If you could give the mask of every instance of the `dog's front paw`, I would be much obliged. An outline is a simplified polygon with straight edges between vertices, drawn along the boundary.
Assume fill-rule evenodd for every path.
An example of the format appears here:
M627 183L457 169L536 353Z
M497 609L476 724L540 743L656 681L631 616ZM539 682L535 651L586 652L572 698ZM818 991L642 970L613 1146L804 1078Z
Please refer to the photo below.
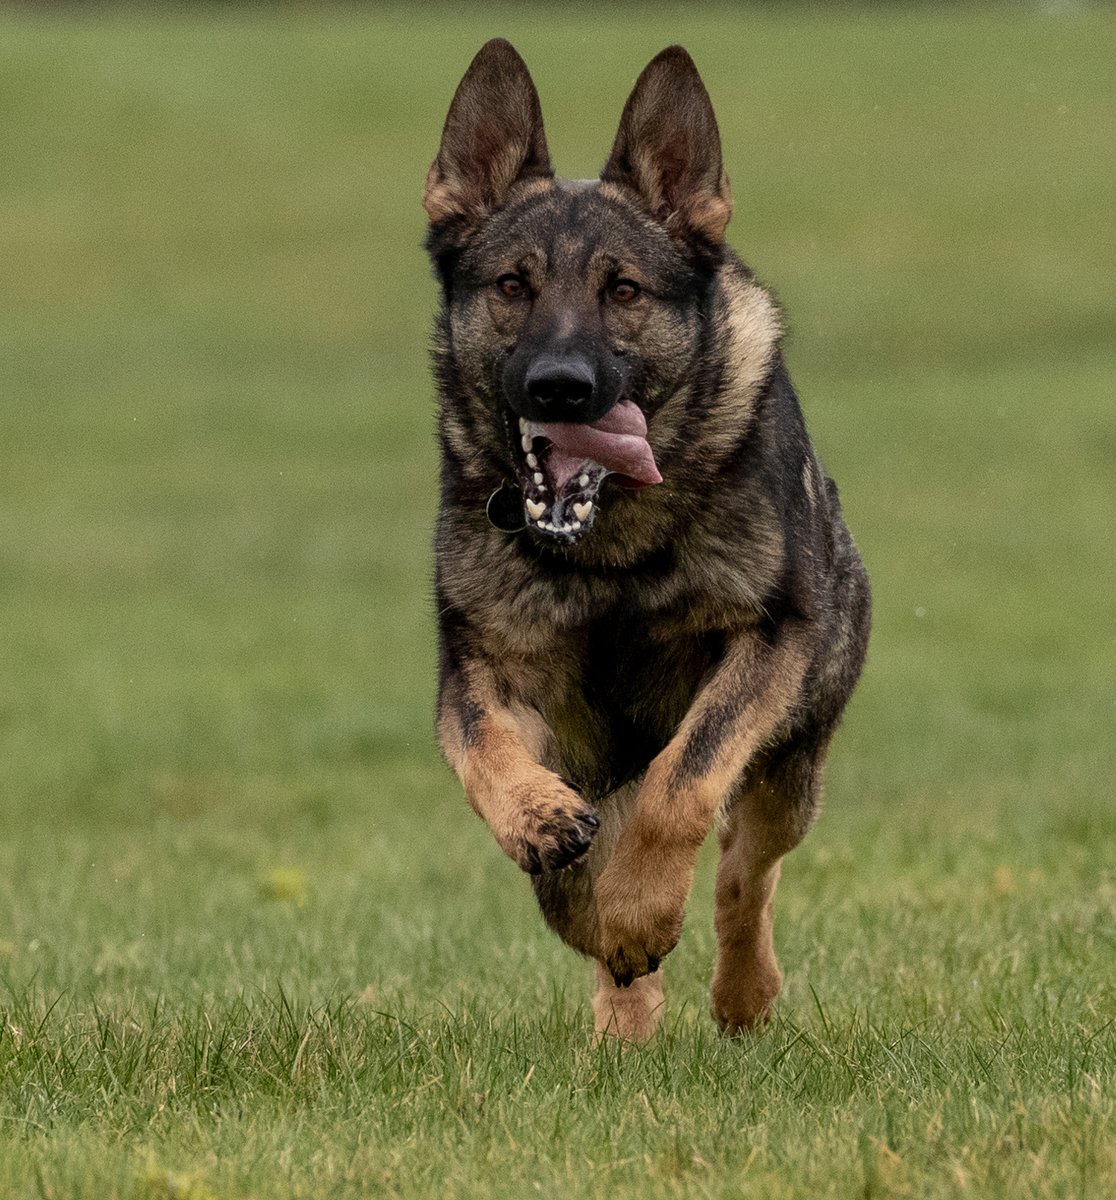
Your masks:
M636 978L653 973L678 942L683 927L685 891L678 897L676 889L661 889L662 881L647 880L639 876L624 877L612 872L612 864L602 874L597 884L598 956L619 986L628 987Z
M518 805L519 817L511 834L502 844L505 850L524 871L533 874L556 871L573 864L586 854L599 827L599 819L594 809L558 780L532 787Z

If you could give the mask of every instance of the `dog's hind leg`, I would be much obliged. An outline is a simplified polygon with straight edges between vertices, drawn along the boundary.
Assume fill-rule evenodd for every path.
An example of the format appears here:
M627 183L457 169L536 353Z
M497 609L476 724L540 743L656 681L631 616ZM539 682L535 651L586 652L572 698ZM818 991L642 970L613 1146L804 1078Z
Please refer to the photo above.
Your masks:
M749 768L719 834L722 851L715 888L715 925L718 947L716 967L711 992L712 1015L724 1032L732 1034L767 1021L782 981L773 943L773 903L782 857L802 840L814 817L818 803L821 768L829 738L808 747L795 746L761 758Z
M601 825L590 849L583 859L562 870L544 872L533 876L532 882L541 911L549 926L568 946L588 957L597 958L597 913L595 899L595 881L611 854L634 801L637 785L629 784L600 801L597 810ZM663 1012L663 978L661 969L637 979L627 988L616 986L608 970L598 961L595 966L596 976L593 1005L596 1038L613 1037L635 1044L646 1042L655 1032Z
M596 984L593 1000L596 1038L614 1037L633 1044L644 1044L654 1035L661 1019L664 1003L662 969L636 979L627 988L616 985L609 970L598 961L595 965Z

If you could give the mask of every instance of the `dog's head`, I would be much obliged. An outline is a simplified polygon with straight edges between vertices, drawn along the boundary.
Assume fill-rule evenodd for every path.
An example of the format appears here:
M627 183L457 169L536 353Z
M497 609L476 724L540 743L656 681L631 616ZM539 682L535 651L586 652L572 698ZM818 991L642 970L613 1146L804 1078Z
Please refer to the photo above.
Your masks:
M456 91L422 198L431 223L428 244L442 282L445 305L438 358L444 394L443 434L448 452L475 471L479 462L494 487L515 479L514 512L493 514L510 529L526 523L536 536L568 544L586 535L596 518L605 479L633 488L661 482L646 424L686 378L699 353L706 297L721 254L731 203L713 108L692 60L680 46L666 49L645 68L626 103L612 152L598 182L555 180L548 153L538 96L525 64L510 44L497 38L480 49Z

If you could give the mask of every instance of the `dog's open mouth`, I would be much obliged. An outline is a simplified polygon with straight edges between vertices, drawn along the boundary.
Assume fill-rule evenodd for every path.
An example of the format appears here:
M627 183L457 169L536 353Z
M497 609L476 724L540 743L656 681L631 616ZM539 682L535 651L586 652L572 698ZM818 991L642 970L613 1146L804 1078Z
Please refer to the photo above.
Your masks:
M517 472L523 493L524 512L528 527L542 535L570 543L585 535L595 522L599 506L599 491L605 478L613 474L624 487L637 488L662 482L647 435L646 419L634 401L621 401L594 423L540 423L518 418Z

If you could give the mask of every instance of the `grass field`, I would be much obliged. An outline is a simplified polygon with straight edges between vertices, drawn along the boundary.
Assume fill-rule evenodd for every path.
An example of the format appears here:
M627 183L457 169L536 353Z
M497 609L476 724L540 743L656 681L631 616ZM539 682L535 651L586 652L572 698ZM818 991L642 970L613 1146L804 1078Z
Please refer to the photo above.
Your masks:
M1110 1197L1116 1195L1116 598L1116 220L1116 18L1112 12L950 9L514 10L471 16L419 6L395 13L205 9L173 16L0 13L0 1196L193 1200L290 1197ZM789 307L791 363L815 438L873 574L877 615L870 665L830 761L826 813L784 872L776 931L788 983L773 1027L746 1043L718 1041L704 1009L711 959L711 855L704 858L685 936L667 965L667 1029L643 1052L590 1045L587 969L542 928L525 882L469 812L431 740L433 665L429 548L436 476L425 346L435 292L422 256L419 190L453 87L477 45L497 32L513 38L535 71L559 168L583 176L601 164L630 82L651 53L682 39L698 59L718 108L738 207L731 237Z

